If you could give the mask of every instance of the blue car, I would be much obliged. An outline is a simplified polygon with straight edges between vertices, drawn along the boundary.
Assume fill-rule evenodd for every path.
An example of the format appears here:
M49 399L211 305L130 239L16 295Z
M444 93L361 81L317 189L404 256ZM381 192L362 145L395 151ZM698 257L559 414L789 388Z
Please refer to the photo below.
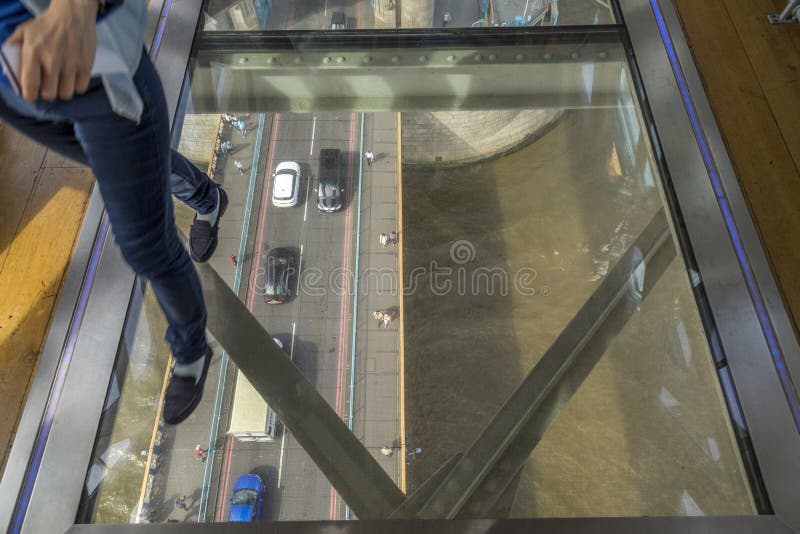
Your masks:
M230 500L231 505L230 508L228 521L233 522L250 522L262 520L265 486L260 476L256 474L246 474L239 477L233 487L233 494Z

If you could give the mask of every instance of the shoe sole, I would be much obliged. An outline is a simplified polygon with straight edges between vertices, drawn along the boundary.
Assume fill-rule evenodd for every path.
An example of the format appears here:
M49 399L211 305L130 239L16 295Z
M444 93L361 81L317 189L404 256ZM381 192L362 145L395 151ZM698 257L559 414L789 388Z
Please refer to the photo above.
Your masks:
M174 418L170 420L164 418L164 423L171 425L176 425L184 421L192 414L199 404L202 398L203 391L207 374L213 354L213 353L209 347L199 383L198 392L189 404Z
M217 236L209 248L202 257L195 255L190 246L189 249L190 255L193 261L197 263L205 263L211 258L216 250L218 243L218 233L220 221L225 212L228 205L228 200L227 195L221 187L219 188L220 200L220 208L216 223L214 227L214 232L216 232Z

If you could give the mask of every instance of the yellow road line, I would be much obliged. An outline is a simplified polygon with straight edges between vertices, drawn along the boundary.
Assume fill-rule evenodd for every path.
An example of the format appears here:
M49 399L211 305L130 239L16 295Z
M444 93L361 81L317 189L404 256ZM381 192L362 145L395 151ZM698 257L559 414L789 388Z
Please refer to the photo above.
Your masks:
M398 187L398 232L400 239L398 250L399 280L399 306L400 310L399 323L399 376L400 410L401 469L401 489L404 493L407 491L406 434L405 411L405 374L404 351L404 296L403 292L404 284L403 249L404 243L402 197L402 150L401 145L402 138L401 113L397 112L397 165Z
M154 445L158 430L159 425L161 418L164 398L172 363L172 356L170 355L168 359L161 391L158 402L158 406L154 425L148 450L147 462L146 462L143 480L140 493L140 497L137 505L136 520L138 521L143 503L153 456Z
M217 140L219 139L219 135L221 127L222 119L222 115L219 115L216 129L213 142L212 144L211 153L207 170L207 175L211 176L211 170L217 148Z

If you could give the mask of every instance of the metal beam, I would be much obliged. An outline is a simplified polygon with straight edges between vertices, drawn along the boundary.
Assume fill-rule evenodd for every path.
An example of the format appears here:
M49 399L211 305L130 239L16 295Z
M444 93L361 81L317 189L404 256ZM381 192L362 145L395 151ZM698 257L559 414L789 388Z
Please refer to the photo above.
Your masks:
M332 408L292 362L212 267L201 263L198 267L208 313L207 329L223 347L240 370L276 413L357 516L362 519L387 518L403 501L405 496L370 453L352 433Z
M417 534L499 534L642 534L664 534L691 533L714 534L793 534L791 530L776 516L737 516L733 517L652 517L630 518L594 518L475 520L356 521L269 521L250 523L171 523L140 525L75 525L66 532L70 534L203 534L330 534L406 534L410 532Z
M514 478L549 425L579 386L638 307L642 299L657 281L675 255L665 213L662 208L654 217L524 380L517 388L417 515L419 519L452 518L459 517L463 510L471 516L487 515L497 503L497 498ZM637 274L645 275L643 287L636 287Z
M768 20L773 24L792 23L796 23L800 22L800 0L789 0L783 11L778 14L772 14L768 15Z
M442 110L482 110L525 108L576 108L618 107L620 73L628 64L623 47L615 29L583 34L580 40L569 38L559 42L543 41L539 29L500 37L465 31L443 36L417 35L389 36L388 42L360 34L341 39L336 36L298 34L289 39L253 34L222 36L200 34L192 75L192 103L197 113L273 111L313 112L357 109L367 111Z

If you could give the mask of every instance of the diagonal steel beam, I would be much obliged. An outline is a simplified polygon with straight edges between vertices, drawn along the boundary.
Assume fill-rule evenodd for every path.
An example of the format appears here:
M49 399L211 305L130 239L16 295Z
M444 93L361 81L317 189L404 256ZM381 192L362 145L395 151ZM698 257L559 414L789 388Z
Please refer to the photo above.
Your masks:
M566 372L522 430L519 435L511 444L496 468L487 475L459 514L460 518L498 517L494 512L499 494L515 485L513 466L520 465L520 470L542 438L547 429L570 399L574 395L618 333L627 323L634 311L637 303L625 298L617 303L572 365ZM668 236L649 258L643 258L647 268L641 297L645 299L649 292L675 257L675 247Z
M207 328L227 352L239 369L276 413L357 516L361 519L387 518L404 501L405 496L364 446L358 440L314 387L294 365L213 268L201 263L198 268L208 312Z
M421 484L419 488L408 496L401 506L396 509L392 513L387 519L414 519L418 510L428 501L441 482L451 471L463 455L460 451L443 464L427 479Z
M496 495L501 495L516 475L546 429L638 307L642 297L660 277L675 254L664 211L660 210L591 296L461 459L442 482L416 517L429 519L458 517L478 489L480 493L466 512L469 516L488 513L497 503ZM646 266L645 287L633 289L634 274L639 274Z

